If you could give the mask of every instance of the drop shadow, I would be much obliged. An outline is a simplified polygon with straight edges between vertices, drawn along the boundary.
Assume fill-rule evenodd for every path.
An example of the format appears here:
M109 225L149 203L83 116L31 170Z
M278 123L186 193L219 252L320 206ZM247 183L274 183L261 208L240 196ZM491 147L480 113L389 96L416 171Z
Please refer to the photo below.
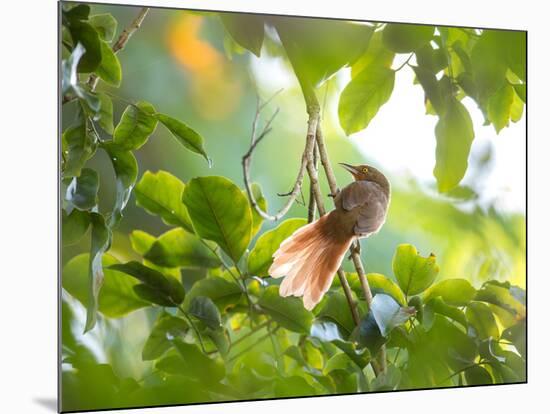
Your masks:
M33 399L34 402L39 405L53 412L57 412L57 399L55 398L42 397L38 397Z

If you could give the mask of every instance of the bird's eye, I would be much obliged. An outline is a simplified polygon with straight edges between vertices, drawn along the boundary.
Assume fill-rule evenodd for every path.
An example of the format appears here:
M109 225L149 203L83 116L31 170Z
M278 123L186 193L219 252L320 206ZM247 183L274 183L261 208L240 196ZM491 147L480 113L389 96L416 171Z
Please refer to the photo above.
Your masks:
M362 167L362 172L366 174L368 173L368 168L364 167L363 169Z

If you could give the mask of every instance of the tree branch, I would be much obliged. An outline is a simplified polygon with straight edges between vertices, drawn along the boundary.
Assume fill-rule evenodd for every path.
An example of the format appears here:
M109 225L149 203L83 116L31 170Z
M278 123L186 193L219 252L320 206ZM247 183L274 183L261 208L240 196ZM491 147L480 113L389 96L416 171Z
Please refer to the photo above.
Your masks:
M278 108L265 125L262 131L257 136L257 129L260 117L262 111L278 92L264 103L260 103L259 96L254 120L252 125L251 142L248 150L242 159L244 182L247 194L252 207L257 211L259 215L265 219L272 221L276 221L282 218L289 210L300 193L306 169L307 159L305 150L303 154L299 170L295 182L291 191L287 194L289 197L282 208L276 214L272 215L262 210L254 196L251 186L250 170L253 153L257 146L271 130L271 125L279 110Z

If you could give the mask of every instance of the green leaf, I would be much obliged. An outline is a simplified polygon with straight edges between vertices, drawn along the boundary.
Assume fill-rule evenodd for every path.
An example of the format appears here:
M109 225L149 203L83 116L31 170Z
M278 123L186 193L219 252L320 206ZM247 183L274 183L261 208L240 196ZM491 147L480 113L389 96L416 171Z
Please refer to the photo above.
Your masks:
M203 137L191 128L182 122L166 115L158 113L154 116L167 128L168 128L175 138L186 148L193 152L203 156L210 166L211 162L204 148L203 141Z
M104 13L95 15L89 17L89 22L96 30L98 32L101 39L107 42L111 42L116 32L117 22L115 18L109 13Z
M299 228L307 224L307 220L299 218L294 218L286 220L273 229L266 232L259 237L254 247L249 255L247 264L248 268L248 272L252 275L261 276L268 276L268 270L273 261L272 257L275 252L283 241L291 235Z
M520 96L518 92L516 86L518 85L514 85L514 96L510 111L510 118L512 122L516 123L520 121L522 117L524 108L524 102Z
M247 49L253 53L259 58L264 37L264 21L262 17L258 15L255 15L222 13L220 16L222 22L225 28L233 40L241 46Z
M392 65L395 55L395 53L391 51L383 44L382 37L382 31L376 31L372 36L365 52L352 66L352 78L358 75L364 69L373 65L380 67L384 67L389 69Z
M252 193L257 204L259 208L263 211L267 211L267 201L262 192L260 185L256 183L252 183L251 187ZM260 231L264 220L262 216L258 213L254 207L250 203L250 207L252 214L252 238ZM247 197L246 191L247 190L243 190L243 194Z
M160 272L135 261L131 261L124 264L113 264L110 268L127 274L137 279L150 289L138 288L142 293L154 291L158 293L158 295L167 299L167 303L171 303L173 306L177 306L183 302L185 295L183 287L176 279L170 276L167 277Z
M237 186L227 178L218 176L193 178L184 189L182 199L192 220L194 229L199 236L217 243L236 264L246 249L251 239L252 225L252 216L248 201Z
M433 36L435 27L428 25L400 24L398 23L391 23L386 26L383 31L383 40L385 45L394 52L399 53L405 53L414 51L429 43Z
M100 41L101 53L102 57L100 65L94 70L100 78L107 83L114 86L119 87L122 77L122 71L120 63L117 57L109 45L105 41Z
M355 323L348 305L345 295L340 292L330 291L327 297L327 299L322 302L322 305L317 315L317 318L332 321L337 324L340 330L343 334L344 338L348 338L351 334L355 327Z
M474 138L474 131L472 121L468 112L462 103L453 98L448 101L445 112L439 119L435 129L435 133L437 142L436 151L436 164L434 170L434 175L437 179L439 191L444 192L451 190L458 185L466 173L471 144Z
M83 119L80 124L67 128L63 133L62 138L64 155L64 160L62 172L64 178L76 177L80 175L82 169L88 160L94 155L97 148L97 136L87 129L87 121Z
M436 297L429 300L426 304L424 310L424 319L423 324L429 329L433 322L433 318L435 313L445 316L459 323L467 329L467 322L466 317L462 311L454 306L450 306L439 297Z
M208 384L218 383L225 375L225 367L219 360L215 360L210 358L201 352L197 346L193 344L189 344L184 342L178 338L173 339L173 343L180 355L185 367L185 375L192 377L197 377Z
M110 145L103 145L112 162L116 178L116 196L115 205L108 223L111 228L118 224L122 217L122 212L128 203L131 193L136 181L138 172L138 166L137 161L131 151L118 150L116 146Z
M479 365L475 365L465 370L464 374L465 374L466 383L469 385L482 385L493 384L493 380L491 375L486 369Z
M275 321L282 326L291 331L305 334L309 333L313 319L313 315L304 308L300 299L292 297L283 298L279 294L279 290L277 286L270 286L264 291L257 304Z
M138 183L135 188L136 203L150 214L157 215L168 225L180 226L189 232L193 233L193 228L189 215L185 206L181 201L182 196L185 186L180 180L171 174L165 171L159 171L156 173L146 171Z
M165 312L161 312L158 317L146 341L142 350L142 361L150 361L160 358L166 351L172 347L172 343L170 338L179 337L185 333L189 328L187 322L181 318L172 316Z
M133 289L137 282L123 274L114 270L107 268L112 265L118 263L118 260L109 254L102 255L102 264L104 268L104 282L98 297L98 311L109 318L118 318L126 315L131 312L149 305L136 296ZM73 297L86 306L88 298L88 268L90 260L90 255L87 253L73 257L63 268L62 275L62 286Z
M169 231L163 234L151 244L144 254L144 258L148 260L156 265L164 267L205 267L212 268L219 267L221 264L216 255L209 249L195 236L181 229L177 228Z
M491 281L487 281L482 287L475 296L474 300L493 304L502 308L511 313L516 319L520 319L526 317L526 305L516 298L511 291L512 287L508 286L501 286Z
M405 296L401 289L394 281L382 274L376 273L370 273L366 275L370 287L373 294L381 293L385 293L391 296L404 307L407 303ZM356 273L350 273L348 276L350 287L355 291L359 298L364 300L364 293L359 279ZM335 282L339 284L339 280L337 278Z
M355 365L348 355L344 353L336 353L327 361L323 370L323 374L326 375L330 374L333 371L338 370L349 371L353 372L355 369Z
M70 21L77 20L88 20L90 11L90 6L85 4L78 4L68 10L63 10L63 16L66 20Z
M146 254L150 249L153 244L157 239L156 237L146 232L139 230L134 230L129 235L132 248L135 252L142 256Z
M444 104L448 98L448 96L443 96L445 90L441 88L435 74L429 70L423 67L412 66L417 79L424 90L426 99L431 103L436 113L440 115L443 114L446 108Z
M269 19L275 26L290 61L301 84L308 85L312 87L318 86L344 66L353 64L365 51L373 31L373 27L353 22L290 17L274 16Z
M236 282L230 281L218 276L210 276L196 282L186 296L184 307L188 309L193 298L200 296L209 297L218 307L222 311L229 307L234 306L240 302L243 296L242 288Z
M78 20L72 20L68 27L74 45L80 43L83 45L85 52L78 64L78 72L90 73L96 70L100 64L102 59L102 54L101 41L97 31L88 23Z
M80 176L73 178L66 191L66 200L80 210L89 210L96 206L98 202L98 196L97 196L99 185L99 180L97 172L92 169L84 168L81 172Z
M167 294L146 284L136 284L133 288L136 295L143 300L163 307L174 307L174 304Z
M410 317L414 315L416 311L414 307L401 307L391 296L384 294L376 294L373 299L370 309L383 337L387 337L393 328L406 322Z
M523 358L527 357L526 356L526 342L527 338L526 325L526 320L522 319L512 326L504 330L502 334L502 338L512 342L516 348Z
M517 94L525 104L526 102L526 84L517 84L513 86Z
M111 98L105 93L98 92L97 96L100 102L100 107L99 112L97 118L98 123L102 129L109 134L112 135L114 130L113 117L113 104Z
M401 380L401 371L394 364L389 364L385 372L383 372L374 379L371 384L371 391L389 391L398 389L399 384Z
M395 78L395 72L390 69L374 64L365 68L356 76L351 80L341 93L338 108L338 112L340 123L347 135L360 131L367 127L379 110L389 99L393 91Z
M510 84L506 83L489 98L487 108L487 113L489 121L492 123L497 133L498 134L504 127L508 126L511 114L511 110L514 99L514 89Z
M90 217L88 212L75 209L68 215L64 208L62 211L62 234L61 241L64 246L74 244L78 242L86 232L88 230L90 223Z
M318 394L315 388L306 381L303 377L299 376L289 376L291 377L276 378L273 392L276 397L280 398L299 397L310 396Z
M97 318L97 313L99 306L98 297L104 281L104 275L102 263L102 258L105 251L109 248L111 240L111 234L105 223L103 216L97 213L90 213L91 223L92 228L90 253L88 269L88 283L86 307L87 313L84 333L90 330L95 326Z
M447 304L455 306L465 306L472 300L476 294L476 290L472 286L468 280L464 279L447 279L435 284L425 291L424 298L425 302L428 302L431 298L441 297Z
M409 244L402 244L397 247L392 264L393 271L401 288L406 296L415 295L424 291L432 284L439 271L439 267L436 262L434 254L427 257L420 256L415 247Z
M113 141L120 149L127 150L137 149L144 145L149 137L154 131L157 124L157 120L154 115L156 110L151 104L142 101L134 105L129 105L123 113L119 123L116 127L113 134Z
M216 329L221 327L221 317L220 313L218 309L214 303L210 298L203 296L194 296L190 302L188 313L200 320L211 329Z
M485 303L479 302L472 302L467 306L466 315L468 322L472 325L480 339L487 339L491 338L496 339L500 338L499 329L493 314L489 307Z
M448 66L447 54L443 48L434 49L431 44L425 44L424 46L418 49L415 53L416 59L418 66L430 71L431 73L436 74ZM465 53L461 48L460 51Z

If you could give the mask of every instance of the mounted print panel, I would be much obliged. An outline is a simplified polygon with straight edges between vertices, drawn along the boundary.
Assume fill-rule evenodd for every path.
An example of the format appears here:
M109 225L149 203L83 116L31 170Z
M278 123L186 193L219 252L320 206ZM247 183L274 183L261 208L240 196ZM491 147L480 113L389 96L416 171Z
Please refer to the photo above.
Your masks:
M526 382L526 31L433 25L66 2L59 3L60 204L60 410L64 412L415 390Z

